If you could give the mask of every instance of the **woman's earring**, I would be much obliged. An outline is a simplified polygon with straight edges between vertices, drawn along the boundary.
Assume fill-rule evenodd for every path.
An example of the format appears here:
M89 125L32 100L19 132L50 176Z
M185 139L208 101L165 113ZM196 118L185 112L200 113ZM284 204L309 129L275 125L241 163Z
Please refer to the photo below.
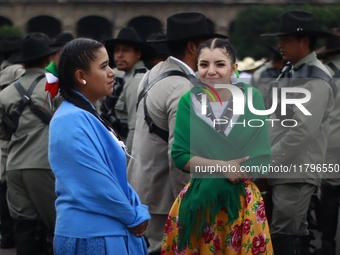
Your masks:
M86 80L82 80L83 84L85 85L86 84Z

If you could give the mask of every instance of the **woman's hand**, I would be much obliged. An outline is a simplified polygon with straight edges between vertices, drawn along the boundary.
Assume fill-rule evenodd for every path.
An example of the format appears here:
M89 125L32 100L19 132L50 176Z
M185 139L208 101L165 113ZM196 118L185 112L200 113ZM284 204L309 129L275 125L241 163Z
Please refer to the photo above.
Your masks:
M223 172L224 176L231 182L234 184L238 183L240 180L241 179L248 178L246 174L246 173L243 172L242 173L240 164L248 160L249 159L248 155L247 157L243 157L238 159L228 160L230 161L224 161L224 164L228 170L228 171Z
M139 237L140 237L144 236L148 225L148 221L146 221L132 228L129 228L129 232L130 231L135 234Z

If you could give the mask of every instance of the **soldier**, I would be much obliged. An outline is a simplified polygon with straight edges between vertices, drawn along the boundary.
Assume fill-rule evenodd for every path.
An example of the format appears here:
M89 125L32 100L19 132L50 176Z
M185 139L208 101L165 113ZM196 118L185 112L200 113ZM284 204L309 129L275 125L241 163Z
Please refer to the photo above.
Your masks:
M272 159L271 166L279 169L286 168L297 169L289 173L268 174L268 182L272 189L273 212L270 228L273 242L274 252L277 255L310 254L309 247L311 238L307 227L307 213L312 195L321 183L321 174L317 171L311 171L311 168L324 163L327 145L327 139L329 123L329 116L333 108L333 90L329 82L331 77L329 72L326 68L317 58L314 48L318 37L328 37L329 33L318 30L315 17L311 13L300 11L289 11L282 14L278 32L262 34L265 36L279 36L278 47L284 60L291 63L292 69L286 73L289 78L285 80L291 87L310 92L310 97L303 105L311 115L306 114L295 105L276 111L270 116L270 120L279 119L288 125L282 125L277 122L269 127L272 150ZM289 95L289 99L298 101L301 97L301 93L295 92Z
M0 132L1 138L5 133L7 123L3 117L19 111L18 106L28 98L28 104L23 108L18 120L18 124L13 134L9 136L8 156L6 168L7 186L7 197L10 214L14 218L16 235L16 249L18 255L29 254L39 254L48 250L47 239L52 242L55 222L55 209L54 204L56 198L54 176L51 170L48 158L48 143L49 127L48 123L52 115L52 109L45 105L46 96L45 87L45 68L50 62L50 57L58 50L50 46L50 40L46 34L40 33L31 33L24 38L21 52L12 63L23 63L26 71L23 76L0 93ZM27 97L30 90L31 96Z
M74 39L74 35L68 32L62 32L52 40L51 47L53 47L58 48L58 52L56 52L52 58L52 61L58 64L59 60L60 54L61 49L70 41Z
M123 77L119 78L119 72L116 72L117 76L113 94L104 100L102 109L101 110L106 118L107 120L107 115L105 116L105 112L111 111L114 118L112 125L122 137L126 138L125 142L129 153L131 153L132 144L135 127L136 117L137 91L140 82L147 70L143 60L150 60L155 56L155 52L152 46L142 41L136 31L130 27L126 27L121 30L116 38L105 41L105 46L111 58L110 53L113 54L114 63L117 69L124 72Z
M154 48L156 52L156 56L150 61L152 66L152 67L159 63L159 62L164 61L169 57L169 50L166 42L157 42L157 40L162 40L166 39L166 34L160 33L153 33L148 37L146 41L151 41L150 44Z
M1 242L0 247L5 249L6 248L11 248L15 246L14 229L14 225L13 220L9 213L6 197L7 190L6 173L7 151L9 142L4 140L0 140L1 153L0 162L0 194L0 228ZM11 37L4 38L1 45L1 54L3 55L4 59L0 67L0 92L13 82L21 77L25 72L24 67L20 64L13 64L10 62L13 58L21 49L23 38L15 36L9 36Z
M251 85L257 88L261 93L265 103L266 101L266 97L268 93L268 91L270 87L270 83L280 75L280 73L284 66L286 62L287 61L283 60L281 55L277 48L272 46L268 45L269 55L269 59L260 67L256 70L254 72L251 79L250 85Z
M328 142L325 163L332 167L325 172L321 183L321 190L320 207L321 213L320 218L321 222L320 226L322 234L321 238L322 244L321 249L316 249L315 254L320 255L336 255L336 243L335 239L336 235L339 210L339 206L338 202L340 197L340 175L339 171L340 161L339 155L340 155L340 89L340 27L331 29L331 33L335 35L326 39L325 46L317 50L318 55L325 57L326 60L325 65L332 75L337 91L334 108L330 115L330 122ZM338 170L334 169L332 170L335 166Z
M207 19L203 14L194 12L172 14L167 20L167 36L165 40L159 40L159 42L167 41L170 55L167 60L156 65L145 76L140 85L139 94L140 101L137 112L136 130L133 143L132 157L128 166L128 177L131 184L136 190L144 204L149 206L151 217L146 235L150 245L148 249L150 254L160 254L165 223L174 200L189 179L189 175L176 169L170 157L170 150L174 138L173 134L178 102L181 96L190 89L190 81L186 78L190 75L194 76L197 69L197 50L200 44L206 39L214 37L222 37L221 35L213 34L209 31ZM143 93L143 88L147 89L148 93ZM167 77L170 72L174 74Z

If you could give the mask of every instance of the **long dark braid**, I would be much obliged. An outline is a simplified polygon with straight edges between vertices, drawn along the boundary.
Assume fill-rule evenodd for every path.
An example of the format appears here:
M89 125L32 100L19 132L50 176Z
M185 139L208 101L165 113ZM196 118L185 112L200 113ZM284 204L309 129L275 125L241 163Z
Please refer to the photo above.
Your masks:
M80 95L74 92L73 90L76 89L75 84L75 77L74 75L76 70L81 69L87 72L90 68L90 63L95 60L95 52L102 47L104 47L103 44L95 40L86 38L77 38L66 44L61 52L60 57L58 68L59 83L60 93L64 99L89 112L92 114L102 122L109 131L113 130L111 126L107 122L101 118L90 102L85 99Z

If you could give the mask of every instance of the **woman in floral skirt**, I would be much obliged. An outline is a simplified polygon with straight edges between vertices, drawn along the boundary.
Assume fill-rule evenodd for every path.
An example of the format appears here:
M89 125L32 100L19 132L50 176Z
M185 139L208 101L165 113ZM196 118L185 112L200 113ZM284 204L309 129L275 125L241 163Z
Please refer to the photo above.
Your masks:
M195 86L181 98L178 107L172 151L172 157L177 167L192 174L192 178L179 195L171 208L165 228L161 254L175 254L179 255L200 254L204 255L215 254L229 254L273 255L273 251L263 199L259 190L245 172L265 172L266 168L270 162L271 156L267 121L265 115L256 115L249 105L258 110L263 110L264 106L261 94L255 88L243 83L231 84L231 79L237 69L236 58L236 53L233 47L227 40L214 38L205 42L199 47L198 62L198 73L200 77L200 85ZM229 84L228 89L224 86L214 84Z

